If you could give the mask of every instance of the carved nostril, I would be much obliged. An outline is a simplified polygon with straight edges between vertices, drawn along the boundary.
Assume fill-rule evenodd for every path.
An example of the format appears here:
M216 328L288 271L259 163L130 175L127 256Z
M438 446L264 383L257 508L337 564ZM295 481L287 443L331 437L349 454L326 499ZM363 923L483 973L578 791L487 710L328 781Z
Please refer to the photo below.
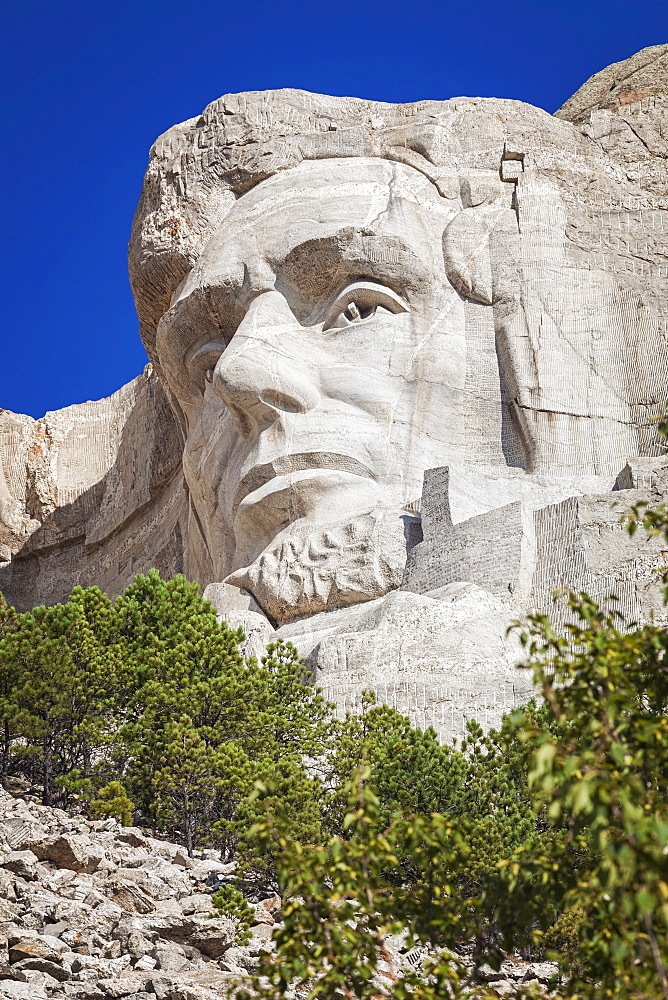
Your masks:
M276 390L265 390L260 393L259 398L262 402L275 409L291 413L305 412L311 408L310 401L303 400L296 398L297 394L291 396Z

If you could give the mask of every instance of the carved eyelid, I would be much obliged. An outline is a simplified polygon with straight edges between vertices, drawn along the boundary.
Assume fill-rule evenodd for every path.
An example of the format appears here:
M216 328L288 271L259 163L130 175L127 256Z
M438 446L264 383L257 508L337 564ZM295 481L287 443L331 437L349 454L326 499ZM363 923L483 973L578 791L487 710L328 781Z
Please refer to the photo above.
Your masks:
M341 312L347 308L352 301L362 308L379 305L384 306L390 311L395 313L408 311L408 305L399 295L386 285L370 281L358 281L350 284L338 295L335 301L328 311L325 326L332 323Z
M204 343L194 346L187 352L185 360L187 368L192 371L198 363L198 358L200 364L206 355L218 354L220 357L227 345L223 341L213 340L209 340Z

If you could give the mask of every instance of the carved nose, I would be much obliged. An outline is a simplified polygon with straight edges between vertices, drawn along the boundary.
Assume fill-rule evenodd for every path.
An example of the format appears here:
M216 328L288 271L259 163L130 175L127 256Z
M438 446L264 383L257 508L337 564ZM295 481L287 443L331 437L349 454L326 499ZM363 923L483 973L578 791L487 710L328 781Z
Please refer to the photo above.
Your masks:
M244 437L274 421L279 411L290 412L306 412L315 407L321 398L295 348L295 334L299 324L283 296L274 289L261 294L254 299L228 347L220 357L213 374L214 386L234 419L240 434Z

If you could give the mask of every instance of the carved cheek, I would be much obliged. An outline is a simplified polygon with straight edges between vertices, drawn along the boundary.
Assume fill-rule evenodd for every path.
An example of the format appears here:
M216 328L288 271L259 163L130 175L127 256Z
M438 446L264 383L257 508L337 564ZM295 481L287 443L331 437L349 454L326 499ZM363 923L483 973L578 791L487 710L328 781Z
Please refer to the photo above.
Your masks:
M414 312L411 318L410 359L406 357L404 352L398 350L394 352L391 370L393 374L403 374L409 380L428 384L432 392L439 386L449 390L464 390L466 381L467 359L467 348L465 332L465 314L463 301L450 289L443 289L434 295L435 301L426 304L424 310Z
M237 456L239 439L229 413L215 393L207 386L204 400L199 410L198 418L189 431L184 450L184 469L189 483L201 493L214 494L218 492L225 477L224 473L241 460Z
M435 386L442 386L447 389L463 390L465 386L466 372L466 342L463 332L459 334L436 332L430 335L421 348L417 366L418 370L417 378Z
M340 363L328 365L321 375L323 394L329 400L371 416L383 423L391 422L395 400L401 391L402 381L389 374L387 370L379 370L373 364L351 363Z

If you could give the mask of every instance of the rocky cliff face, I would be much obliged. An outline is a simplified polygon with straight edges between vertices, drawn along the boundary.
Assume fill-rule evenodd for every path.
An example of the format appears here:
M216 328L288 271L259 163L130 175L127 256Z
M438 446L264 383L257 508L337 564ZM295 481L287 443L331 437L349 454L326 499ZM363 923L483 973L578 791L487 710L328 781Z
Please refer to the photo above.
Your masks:
M63 599L75 584L99 586L113 596L152 565L168 577L181 570L204 587L223 617L246 630L254 653L276 635L295 642L326 692L342 709L355 707L365 687L448 739L473 715L490 726L530 693L514 669L518 651L505 640L507 623L533 608L550 609L555 587L586 587L602 599L615 592L631 621L662 609L653 573L663 558L659 545L629 546L617 523L626 501L665 496L663 448L654 422L668 399L668 46L658 44L596 74L553 116L517 101L466 98L395 105L287 90L224 96L155 141L133 230L129 263L144 342L155 366L109 398L48 414L40 421L0 411L0 589L19 610Z
M0 409L0 590L20 611L62 600L74 586L97 586L115 596L137 574L155 566L167 578L183 570L183 540L186 529L187 498L183 486L180 433L159 382L149 365L142 375L106 399L75 405L47 414L39 420Z
M225 918L211 918L211 892L233 879L234 864L224 864L216 851L200 851L192 861L177 844L154 838L141 829L121 827L115 820L91 821L0 791L0 999L13 1000L107 1000L114 997L135 1000L213 1000L226 996L234 983L248 984L248 976L257 966L261 952L272 949L271 935L281 918L281 899L274 894L255 903L250 943L241 947L235 944L233 923ZM539 989L555 974L555 966L511 959L497 972L483 969L483 974L500 992L511 997L517 984L533 982ZM418 947L408 951L397 937L387 939L388 977L419 964L423 953Z

